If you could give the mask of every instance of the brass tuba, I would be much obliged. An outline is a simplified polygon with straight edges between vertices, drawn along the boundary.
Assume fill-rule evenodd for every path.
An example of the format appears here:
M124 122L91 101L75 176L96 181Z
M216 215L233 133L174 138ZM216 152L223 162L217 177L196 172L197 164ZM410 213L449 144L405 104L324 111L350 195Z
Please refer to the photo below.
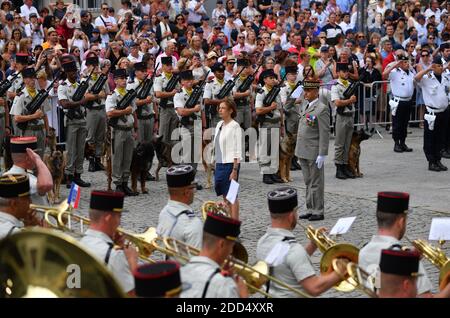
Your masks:
M314 243L323 254L320 263L320 273L327 273L331 272L336 268L333 268L333 259L343 259L357 264L358 262L359 249L353 245L348 243L337 243L322 231L315 229L310 225L306 227L300 223L301 226L305 229L307 237ZM344 292L351 292L356 288L352 284L345 280L343 280L334 287L336 290Z
M124 297L124 293L106 267L88 252L82 248L76 240L64 234L42 228L24 229L16 234L11 235L0 242L0 298L35 297L43 298L64 297Z
M231 214L225 202L206 201L202 204L201 209L203 221L205 221L208 213L213 213L225 216L230 218ZM232 254L235 258L240 260L245 263L249 262L248 261L248 253L245 247L238 241L236 241L233 250Z
M450 282L450 260L444 253L441 248L432 246L431 244L423 240L419 239L411 241L407 238L419 252L433 264L440 269L439 284L440 290L443 290Z

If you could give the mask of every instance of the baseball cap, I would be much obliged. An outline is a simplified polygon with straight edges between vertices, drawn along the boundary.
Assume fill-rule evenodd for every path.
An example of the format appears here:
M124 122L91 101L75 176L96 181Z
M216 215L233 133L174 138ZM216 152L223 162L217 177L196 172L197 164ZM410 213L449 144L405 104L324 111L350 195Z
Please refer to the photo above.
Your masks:
M198 33L204 33L204 32L203 28L199 27L197 28L196 28L195 32Z
M325 45L320 48L320 52L327 53L325 52L329 52L329 46L327 45Z
M277 44L278 45L275 45L273 50L276 51L282 51L282 49L281 45Z

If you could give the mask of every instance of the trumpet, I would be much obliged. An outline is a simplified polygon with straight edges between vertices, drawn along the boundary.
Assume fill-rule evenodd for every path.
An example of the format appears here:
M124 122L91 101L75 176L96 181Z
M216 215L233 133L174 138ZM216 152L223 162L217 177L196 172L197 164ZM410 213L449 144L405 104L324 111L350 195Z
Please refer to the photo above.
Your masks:
M378 298L378 295L374 291L375 284L374 277L365 271L360 267L356 263L347 261L342 259L337 258L332 260L332 264L333 268L337 273L343 277L345 277L345 273L342 273L339 269L338 263L345 262L347 271L348 277L346 281L353 286L364 293L371 298Z
M421 239L417 239L412 241L407 238L417 250L434 265L440 269L439 284L440 290L443 290L450 282L450 260L442 250L441 248L435 247L429 243Z
M301 226L305 229L308 239L314 243L323 254L320 263L320 273L328 273L333 271L333 259L342 259L356 263L358 262L359 249L353 245L348 243L337 243L328 236L322 231L315 229L310 225L306 227L300 223ZM352 284L345 280L344 280L333 287L337 290L344 292L351 292L356 288Z
M252 266L230 255L228 262L233 272L244 278L246 285L251 293L259 293L267 297L272 298L270 294L263 290L263 285L269 281L278 284L304 298L310 298L311 296L304 292L289 285L274 277L269 275L269 269L267 263L260 261ZM168 237L166 238L158 238L153 239L153 245L158 246L158 249L165 254L176 258L183 264L188 263L191 257L199 255L200 250L176 239Z
M51 206L47 206L34 204L30 204L30 209L38 212L44 214L43 218L44 226L47 225L51 228L57 228L59 227L57 218L59 213L63 212L68 211L70 210L70 206L67 201L68 200L63 200L59 205Z

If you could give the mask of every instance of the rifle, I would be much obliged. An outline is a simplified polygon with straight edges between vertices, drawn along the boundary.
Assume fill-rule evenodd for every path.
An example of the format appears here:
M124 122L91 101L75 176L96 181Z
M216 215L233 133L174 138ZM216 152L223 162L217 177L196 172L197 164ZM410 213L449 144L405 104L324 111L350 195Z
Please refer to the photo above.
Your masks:
M146 76L142 82L135 88L137 89L132 89L128 90L125 96L117 103L116 110L123 110L127 108L133 101L136 97L137 95L137 91L142 87L146 80L148 76L147 74ZM123 116L114 117L109 119L107 124L113 127L115 127L116 126L119 119L119 117L122 121L122 122L126 123L126 118Z
M245 92L249 89L251 85L254 81L256 75L260 68L262 64L260 64L252 75L248 76L240 86L239 85L238 92Z
M5 95L6 93L12 85L21 72L16 72L13 77L9 81L7 78L0 82L0 97L6 96Z
M285 74L279 83L271 89L271 90L265 97L263 101L263 107L267 107L271 105L276 99L280 91L287 74ZM261 124L265 121L266 117L272 118L274 113L270 112L269 113L257 116L257 120L256 121L260 124Z
M228 80L227 82L221 89L217 95L217 99L222 99L229 95L230 91L231 92L235 85L237 80L244 69L244 67L242 67L242 68L238 74L237 74L233 80Z
M102 73L101 73L98 78L89 91L91 93L95 95L100 93L108 79L108 76ZM86 105L86 108L90 109L95 101L88 101Z
M155 67L154 69L151 77L145 79L145 82L142 88L137 95L138 100L139 99L143 99L150 95L150 91L152 87L154 82L154 78L156 73L156 71L159 65L159 62Z
M286 101L287 103L287 100L291 97L294 92L299 86L303 85L305 80L308 76L312 70L312 68L310 68L306 74L305 73L304 79L297 82L295 86L291 92L287 97Z
M197 105L199 100L203 93L203 89L209 75L210 71L208 71L203 81L198 84L192 93L189 97L185 104L185 108L194 108L196 104ZM190 119L196 120L196 115L192 114L189 116L185 116L181 118L181 124L186 126L190 123Z
M349 99L352 97L351 96L355 95L360 84L365 78L366 76L362 77L361 77L356 81L352 82L346 89L343 94L343 98L345 99ZM338 107L336 108L336 112L341 115L345 113L344 112L345 108L347 108L351 111L352 107L351 105L347 105L346 107ZM367 68L368 67L364 68L363 73L365 76Z
M83 99L87 91L89 86L89 82L92 76L94 69L95 68L93 68L86 80L81 83L77 88L72 97L72 101L77 102ZM83 115L81 111L80 106L77 107L68 109L67 113L66 114L67 118L71 120L75 119L79 119L83 118Z
M165 89L165 92L170 92L175 89L175 88L179 81L179 72L175 74L174 73L171 79L169 81ZM186 59L183 64L183 65L180 66L180 69L185 66L186 62L187 64L188 59Z
M36 113L40 108L43 103L47 98L51 89L53 89L53 87L55 83L59 78L60 73L58 73L48 87L44 90L40 90L39 92L26 107L25 110L25 114L23 115L31 115ZM28 125L29 121L23 121L25 122L17 123L17 127L22 131L26 130Z

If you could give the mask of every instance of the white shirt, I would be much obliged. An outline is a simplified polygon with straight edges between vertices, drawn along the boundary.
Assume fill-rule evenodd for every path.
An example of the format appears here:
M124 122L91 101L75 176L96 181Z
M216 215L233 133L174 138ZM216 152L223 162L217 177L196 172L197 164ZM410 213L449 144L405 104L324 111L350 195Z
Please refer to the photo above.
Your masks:
M143 53L139 51L138 53L138 57L135 57L130 54L127 57L129 61L133 64L136 63L141 62L143 57L144 53Z
M428 8L425 12L424 14L427 19L431 17L433 15L435 16L435 20L438 25L440 23L440 19L441 15L442 14L440 9L438 7L435 12L430 8Z
M425 105L431 107L432 110L437 113L445 111L448 106L449 100L448 96L446 92L446 88L450 86L450 82L449 79L445 73L442 73L441 83L438 81L433 72L424 75L421 80L418 84L422 89L423 96Z
M108 28L118 24L115 18L111 16L105 17L101 15L95 19L95 24L94 22L95 27L105 27L107 30ZM101 42L102 47L107 47L105 46L109 43L110 39L108 32L100 35L102 40L102 44Z
M232 120L226 125L223 124L223 119L217 125L215 129L214 144L215 145L215 141L220 129L220 134L219 141L220 151L222 155L222 159L220 163L233 163L236 157L239 161L242 160L242 131L240 125L234 120Z
M203 3L196 11L195 8L199 2L195 0L190 0L188 6L189 15L188 18L188 22L200 23L201 21L202 16L207 14L207 13L203 5Z
M369 243L362 248L359 253L359 258L358 263L361 268L370 274L375 278L375 287L380 288L379 279L379 265L381 257L381 249L387 249L393 245L400 244L400 241L395 238L390 236L378 235L374 235ZM418 295L431 291L432 287L431 283L429 279L426 274L422 261L419 264L419 272L423 276L419 276L417 282Z
M25 4L20 7L20 15L27 21L29 21L29 15L32 13L36 13L38 18L40 18L39 14L37 10L34 6L29 7Z
M12 234L16 233L20 231L20 228L24 228L24 224L15 217L13 215L6 213L0 211L0 240Z
M413 94L414 90L414 78L415 74L409 70L409 74L408 74L400 68L397 68L392 70L389 74L389 78L391 87L392 94L397 97L404 98L411 98Z
M33 49L36 45L40 45L43 43L44 37L44 33L42 25L41 24L38 28L38 31L35 30L35 26L30 23L25 25L24 29L27 37L32 38L32 47Z

